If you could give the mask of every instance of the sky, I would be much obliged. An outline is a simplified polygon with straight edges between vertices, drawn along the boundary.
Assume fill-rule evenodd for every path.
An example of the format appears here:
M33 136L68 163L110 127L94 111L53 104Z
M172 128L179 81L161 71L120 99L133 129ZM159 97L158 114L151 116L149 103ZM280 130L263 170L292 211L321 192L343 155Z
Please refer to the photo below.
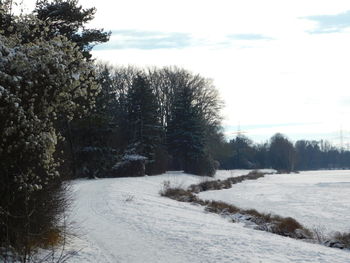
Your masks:
M222 113L224 117L223 125L228 138L234 137L239 128L247 136L257 142L267 141L276 132L282 133L292 140L305 139L327 139L336 144L340 142L340 135L342 130L344 145L350 142L350 0L344 0L169 0L130 0L126 1L104 0L79 0L84 7L97 7L95 19L88 25L93 28L102 28L112 32L110 42L94 47L93 56L97 59L117 65L156 66L165 66L176 65L213 80L225 103ZM23 0L29 7L33 0Z

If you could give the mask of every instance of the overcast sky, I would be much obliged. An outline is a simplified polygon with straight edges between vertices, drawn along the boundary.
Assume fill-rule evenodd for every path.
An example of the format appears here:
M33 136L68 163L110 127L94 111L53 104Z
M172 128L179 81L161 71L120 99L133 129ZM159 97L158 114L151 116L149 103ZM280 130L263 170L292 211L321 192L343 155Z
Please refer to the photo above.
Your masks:
M96 47L93 52L95 58L117 64L144 66L151 65L161 66L170 65L178 65L208 78L212 78L226 104L224 111L224 126L228 135L237 130L238 124L247 136L259 142L267 139L277 132L283 133L293 140L304 138L309 139L327 139L336 141L342 128L345 137L350 136L350 47L350 0L176 0L127 0L122 1L108 0L80 0L84 7L97 7L96 18L90 26L112 31L112 36L109 43Z

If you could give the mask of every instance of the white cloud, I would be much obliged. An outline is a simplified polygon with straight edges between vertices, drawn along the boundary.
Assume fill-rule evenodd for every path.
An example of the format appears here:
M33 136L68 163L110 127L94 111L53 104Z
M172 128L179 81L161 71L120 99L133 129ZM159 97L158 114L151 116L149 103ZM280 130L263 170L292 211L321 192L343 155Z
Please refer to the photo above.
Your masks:
M350 128L350 101L343 98L350 98L350 30L345 27L343 32L328 34L312 34L307 33L318 28L319 24L304 17L327 15L336 15L350 10L350 2L346 0L246 0L242 1L222 0L180 0L176 1L154 0L133 0L123 1L101 0L81 0L82 4L87 7L96 6L97 10L96 18L90 26L110 30L130 30L189 34L197 45L181 48L143 50L139 49L122 49L93 51L95 57L118 64L131 64L143 66L152 65L177 65L214 79L215 83L227 103L224 112L226 124L236 125L240 122L242 126L250 124L307 123L321 123L308 128L304 125L292 127L286 126L283 131L292 138L299 133L321 133L328 134L330 129L337 130L342 125L345 130ZM232 39L228 42L227 35L259 35L267 37L273 40Z

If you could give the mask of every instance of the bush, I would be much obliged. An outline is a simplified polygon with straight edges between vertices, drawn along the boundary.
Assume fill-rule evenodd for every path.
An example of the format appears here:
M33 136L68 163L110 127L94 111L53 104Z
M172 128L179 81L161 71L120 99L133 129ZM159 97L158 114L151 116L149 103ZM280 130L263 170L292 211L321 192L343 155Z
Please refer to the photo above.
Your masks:
M342 244L344 248L350 249L350 233L341 233L339 232L334 235L334 239Z
M163 183L163 187L161 191L160 190L160 195L163 196L179 201L184 202L196 202L198 199L191 191L187 190L184 189L178 186L179 187L173 187L170 185L170 181L166 181Z
M228 189L232 187L232 183L233 184L239 183L245 180L255 180L257 179L265 176L265 173L264 173L257 171L253 171L249 173L249 174L241 176L228 178L225 180L206 180L196 185L192 185L188 188L193 192L198 193L203 191L214 190Z
M122 159L122 160L112 167L112 170L110 174L111 177L137 177L144 176L145 174L145 163L147 159L146 157L138 155L125 155Z
M184 171L187 173L203 176L208 176L212 177L215 175L216 171L216 164L214 160L207 154L203 154L198 157L190 160L187 160L185 163Z
M206 207L206 211L207 211L219 214L228 214L226 213L232 214L240 212L240 209L233 205L228 204L220 201L209 201Z
M285 217L287 218L279 218L278 217L279 221L277 225L278 231L281 233L289 233L293 232L297 229L299 229L303 228L301 224L294 219L290 217Z

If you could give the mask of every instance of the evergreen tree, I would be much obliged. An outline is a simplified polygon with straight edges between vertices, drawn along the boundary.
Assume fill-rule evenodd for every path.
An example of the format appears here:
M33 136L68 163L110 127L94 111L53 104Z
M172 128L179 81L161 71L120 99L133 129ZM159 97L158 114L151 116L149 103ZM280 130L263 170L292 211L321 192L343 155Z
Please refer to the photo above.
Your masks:
M71 123L72 137L74 148L74 153L76 157L76 172L78 177L82 176L91 178L108 176L111 167L115 164L118 151L120 145L120 141L119 127L115 117L117 113L114 80L109 66L104 65L97 67L97 79L101 86L101 91L97 96L94 110L90 111L82 118Z
M201 116L199 108L194 103L195 98L193 93L189 86L183 86L175 92L175 98L172 107L171 117L168 124L167 131L167 136L168 150L172 155L174 164L174 168L182 169L186 172L201 175L213 175L215 172L214 164L206 149L206 141L204 121L203 116Z
M163 129L160 123L159 116L159 109L155 95L146 76L142 73L139 73L133 82L133 84L127 95L128 111L128 125L129 143L128 152L138 154L147 157L149 163L155 162L156 156L156 151L160 146L162 138L162 133Z
M80 5L78 4L78 0L40 0L36 2L36 6L34 12L38 19L49 22L50 34L51 37L58 35L63 35L73 42L76 43L85 58L90 59L91 57L90 52L94 45L108 41L111 33L109 32L104 32L103 29L88 29L84 27L89 21L93 20L96 9L92 8L85 9Z

